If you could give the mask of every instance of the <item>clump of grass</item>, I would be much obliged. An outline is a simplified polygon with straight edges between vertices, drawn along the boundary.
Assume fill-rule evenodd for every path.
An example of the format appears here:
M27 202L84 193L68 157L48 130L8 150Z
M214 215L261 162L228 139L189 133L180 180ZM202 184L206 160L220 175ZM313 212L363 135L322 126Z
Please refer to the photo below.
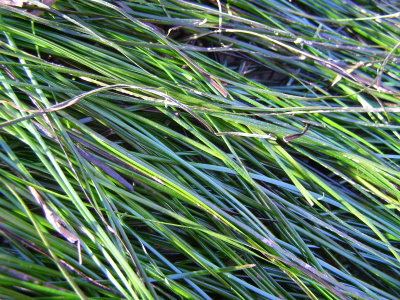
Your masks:
M399 22L396 6L379 2L301 1L295 4L285 1L100 1L59 1L51 8L33 1L43 13L37 17L24 9L1 5L0 24L1 95L0 126L0 230L2 237L0 252L0 295L5 298L23 299L30 297L160 299L302 299L391 299L399 297L399 157Z

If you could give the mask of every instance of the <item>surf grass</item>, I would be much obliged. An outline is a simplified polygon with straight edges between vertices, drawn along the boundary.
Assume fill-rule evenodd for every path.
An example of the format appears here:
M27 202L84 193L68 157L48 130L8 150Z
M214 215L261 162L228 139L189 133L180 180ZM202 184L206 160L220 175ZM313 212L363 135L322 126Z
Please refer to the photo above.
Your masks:
M399 22L397 8L385 2L300 1L295 4L285 1L102 1L59 1L51 8L34 1L25 9L1 5L0 25L1 94L0 99L0 230L2 237L0 252L0 293L4 298L25 299L30 297L74 299L101 298L152 299L392 299L400 296L399 267L399 111ZM32 15L29 11L35 4L44 14Z

